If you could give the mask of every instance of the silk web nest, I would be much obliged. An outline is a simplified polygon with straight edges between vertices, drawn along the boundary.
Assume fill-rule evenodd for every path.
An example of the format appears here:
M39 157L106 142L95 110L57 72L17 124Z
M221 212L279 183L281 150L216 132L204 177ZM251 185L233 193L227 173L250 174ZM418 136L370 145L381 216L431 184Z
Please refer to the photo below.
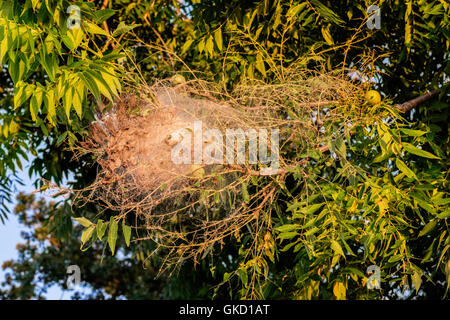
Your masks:
M165 249L166 255L165 265L176 265L188 258L198 259L224 241L228 235L237 235L244 226L250 226L255 233L262 232L270 219L271 205L279 190L280 184L292 170L303 167L307 161L314 161L310 154L318 153L334 137L325 131L326 123L346 123L351 107L361 96L361 90L346 75L290 69L279 83L269 84L257 81L243 81L228 93L221 85L197 79L178 84L170 80L159 80L150 85L142 85L126 92L96 121L90 125L91 138L82 143L82 151L94 154L100 168L95 181L90 187L75 193L78 202L96 202L104 208L120 212L122 218L132 215L137 229L146 232L138 240L153 240L158 252ZM244 162L232 163L226 161L227 150L226 129L240 129L244 132L266 130L267 155L277 153L279 168L270 175L260 174L271 164L249 161L251 137L244 135ZM211 128L223 134L223 142L213 141L222 145L222 163L211 163L211 159L199 152L195 140L196 126L202 124L201 144L204 151L211 142L203 133ZM173 150L179 143L182 132L187 136L191 133L190 155L185 149L179 155L189 157L192 163L173 163ZM267 247L268 236L261 235L255 238L255 251ZM273 151L270 138L274 129L278 129L279 135L278 149ZM214 161L218 161L221 155L213 151ZM193 163L197 154L201 156L201 163ZM233 152L240 152L237 144L233 144ZM263 138L259 136L258 150Z

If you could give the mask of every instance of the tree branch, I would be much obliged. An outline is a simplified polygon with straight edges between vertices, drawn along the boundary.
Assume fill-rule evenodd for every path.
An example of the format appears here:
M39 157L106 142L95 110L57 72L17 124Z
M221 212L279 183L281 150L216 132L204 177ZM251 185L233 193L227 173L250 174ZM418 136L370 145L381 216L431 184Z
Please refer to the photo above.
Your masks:
M429 100L433 97L440 93L440 89L437 89L415 98L402 104L399 104L395 106L400 112L406 112Z

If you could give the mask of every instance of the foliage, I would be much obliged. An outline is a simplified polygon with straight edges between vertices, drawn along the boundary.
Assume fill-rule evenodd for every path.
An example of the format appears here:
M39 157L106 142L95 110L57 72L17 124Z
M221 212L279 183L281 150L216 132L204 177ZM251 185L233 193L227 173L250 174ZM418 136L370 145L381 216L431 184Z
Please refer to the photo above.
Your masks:
M72 151L63 149L63 140L73 143L87 133L86 126L100 110L118 95L121 88L143 80L164 77L180 72L188 79L198 78L221 83L229 91L239 83L255 79L275 84L285 81L290 66L310 56L303 68L313 69L324 63L328 70L342 70L357 78L362 90L376 89L383 94L383 103L372 106L355 101L355 108L371 116L370 121L351 123L323 123L330 152L307 153L292 147L292 157L312 159L291 169L264 214L264 226L255 233L250 226L227 238L223 246L216 246L201 260L199 268L210 271L211 277L205 276L211 288L218 284L217 297L222 297L225 288L232 298L373 299L384 297L405 297L401 292L411 281L415 289L406 295L416 298L444 298L450 278L448 263L450 240L448 224L448 105L449 43L449 4L445 1L378 1L381 11L381 29L370 30L365 25L367 1L279 1L153 1L106 1L103 8L96 2L76 2L82 10L82 29L67 30L65 10L71 1L41 1L2 1L0 15L0 61L4 64L0 144L0 174L2 178L2 198L8 199L11 175L31 153L37 156L29 171L60 183L64 173L75 172L77 186L89 185L93 173L83 167L92 160L86 157L69 161ZM99 223L95 205L93 210L64 211L64 218L84 216L106 235L111 249L136 251L141 242L132 241L129 250L122 238L128 239L131 222L118 226L112 211ZM402 115L390 104L403 102L436 88L442 88L439 97L408 114ZM367 270L371 264L381 267L381 290L367 290ZM250 196L268 181L255 177L247 190ZM87 223L82 243L95 236L93 224ZM192 276L181 271L178 279L188 279ZM109 220L109 232L102 231ZM120 228L126 231L116 240ZM139 236L132 231L131 241ZM110 271L112 280L118 274ZM52 209L50 215L60 216Z

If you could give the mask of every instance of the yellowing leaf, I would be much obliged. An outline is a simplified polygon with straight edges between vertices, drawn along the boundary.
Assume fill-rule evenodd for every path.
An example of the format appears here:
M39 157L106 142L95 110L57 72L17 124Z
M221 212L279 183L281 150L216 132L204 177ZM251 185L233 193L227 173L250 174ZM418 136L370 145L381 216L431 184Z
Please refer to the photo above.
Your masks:
M27 101L34 91L35 85L31 85L33 84L28 85L22 82L18 83L15 89L14 96L14 110L21 106L25 101Z
M84 33L81 28L73 28L75 29L68 30L67 34L68 38L72 41L72 48L68 47L73 51L75 51L81 43L84 37Z
M83 25L86 31L92 34L98 34L106 36L109 36L109 34L102 28L92 23L88 22L84 22Z
M184 54L190 47L194 41L193 39L188 39L184 44L182 47L181 53Z
M109 223L105 223L102 219L99 219L97 222L97 236L99 240L102 240L103 237L107 228L108 224Z
M324 38L327 44L331 46L334 45L334 41L332 37L330 32L329 31L329 26L327 27L322 27L321 31Z
M97 74L93 72L89 72L89 73L92 77L97 87L101 94L105 96L108 100L113 101L113 99L111 95L110 90L107 85L107 84L100 74Z
M333 287L333 293L335 296L337 300L345 300L346 298L346 288L343 282L335 282L334 286Z
M43 99L43 92L42 88L37 88L33 95L31 99L30 105L30 109L32 120L36 122L37 120L37 115L40 109Z
M396 165L400 171L401 171L407 176L410 178L414 178L417 179L417 177L413 171L407 167L407 165L401 160L397 158L396 161Z
M422 281L421 278L421 273L419 271L415 270L411 277L412 282L416 291L416 293L418 292L421 286Z
M205 39L203 38L199 41L198 45L198 49L200 53L202 53L204 49L205 45Z
M64 107L67 118L70 122L70 113L72 105L73 93L73 87L68 87L65 92L64 95L63 99L64 103Z
M256 58L256 69L264 76L266 76L266 73L264 61L261 55L259 53Z
M438 219L435 219L427 223L424 227L420 232L418 236L419 237L429 234L432 230L433 231L436 226L438 222Z
M411 144L407 143L402 143L404 150L412 154L422 157L432 159L440 159L440 158L431 153L424 150L418 148Z
M87 228L93 225L93 223L91 221L84 217L79 217L81 218L74 218L74 220L75 220L80 223L80 224L86 228Z
M345 257L345 255L341 246L336 240L331 240L331 247L335 253L340 255L344 257Z
M219 50L221 50L223 49L223 45L222 32L220 28L219 28L215 31L214 36L214 38L217 46Z
M210 56L212 56L214 51L213 38L214 37L210 36L209 37L206 42L205 47Z
M97 226L93 225L88 228L84 230L81 236L81 241L83 246L89 239L90 239L96 227Z
M50 123L54 126L55 126L55 124L54 120L56 116L56 109L55 94L54 90L48 90L44 98L44 104L46 105L47 109L47 118Z

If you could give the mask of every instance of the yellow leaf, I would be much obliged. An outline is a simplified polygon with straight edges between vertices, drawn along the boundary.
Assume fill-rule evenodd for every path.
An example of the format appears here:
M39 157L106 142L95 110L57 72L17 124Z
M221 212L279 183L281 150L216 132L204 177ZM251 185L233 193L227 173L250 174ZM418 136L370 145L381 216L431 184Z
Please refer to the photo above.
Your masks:
M334 45L334 42L332 37L329 31L329 26L325 27L322 27L321 32L322 30L322 34L327 44L331 46Z
M47 118L50 123L54 126L55 126L54 118L56 117L56 111L55 98L55 94L54 90L49 90L46 92L46 96L44 98L44 102L47 108Z
M5 138L8 138L9 132L8 128L8 124L6 123L4 123L3 126L3 136L4 134Z
M335 253L343 256L344 258L345 256L345 255L341 246L336 240L331 240L331 247Z
M354 198L352 205L348 210L349 213L356 213L357 211L358 205L358 201L355 199Z
M386 200L387 199L381 198L377 201L378 208L379 206L379 218L384 215L388 208L388 204Z
M214 34L215 41L219 50L221 50L223 49L223 45L222 32L220 28L216 30Z
M110 36L109 35L103 28L101 28L93 23L85 22L82 24L86 31L92 34L98 34L106 36Z
M82 118L82 98L81 94L78 90L74 90L73 100L73 105L75 110L77 114L80 119Z
M205 47L208 52L211 57L213 53L213 37L211 36L210 35L206 42Z
M333 293L335 296L337 300L346 300L346 289L345 285L341 282L335 282L334 286L333 287Z
M266 76L266 72L263 58L262 57L259 53L256 58L256 69L264 76Z
M70 113L72 105L73 93L73 89L74 88L70 87L66 89L64 96L64 106L67 118L68 118L70 122Z
M91 237L96 227L97 226L93 225L83 231L81 238L82 245L84 245Z
M198 45L198 49L200 53L202 53L204 49L205 45L205 39L203 38L199 41Z

